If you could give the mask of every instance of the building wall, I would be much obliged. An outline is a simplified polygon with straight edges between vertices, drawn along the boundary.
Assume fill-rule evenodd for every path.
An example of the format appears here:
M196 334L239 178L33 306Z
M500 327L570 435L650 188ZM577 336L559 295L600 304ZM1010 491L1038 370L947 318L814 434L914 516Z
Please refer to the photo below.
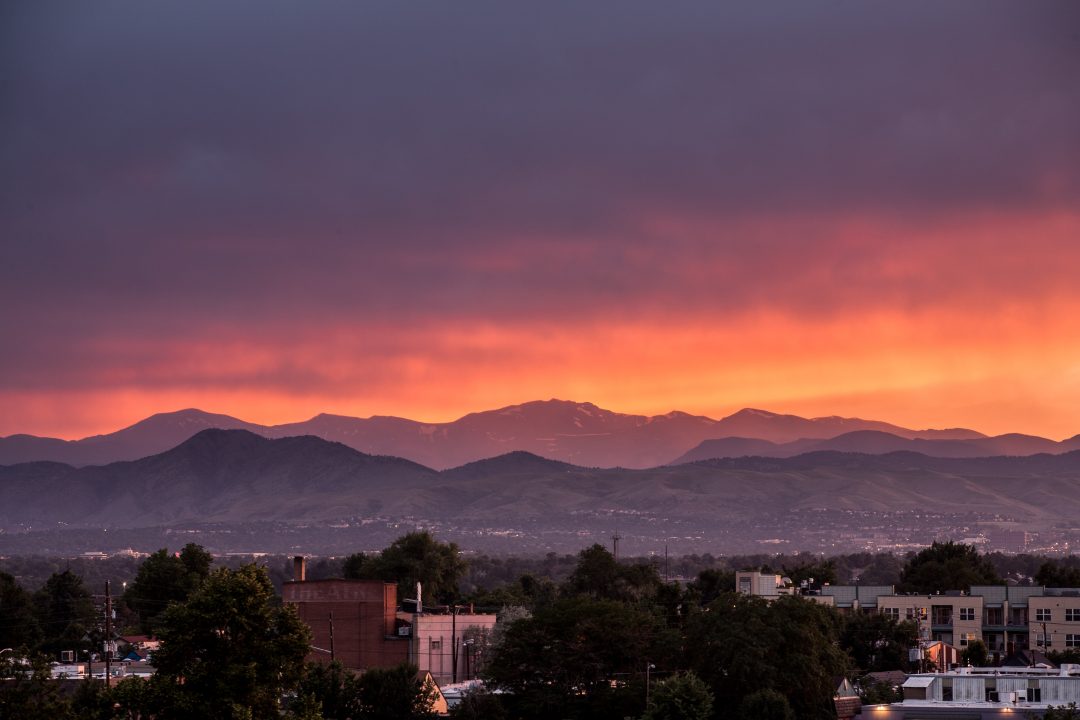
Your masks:
M743 594L768 598L774 598L780 595L788 595L793 594L793 588L783 586L781 574L762 573L758 571L737 571L736 576L736 590Z
M398 616L412 624L412 641L410 652L410 661L415 662L422 673L427 670L440 685L476 677L478 664L482 661L475 644L465 644L465 639L470 635L469 628L490 632L495 625L497 616L490 614L459 614L455 617L448 614L402 614ZM457 671L455 680L454 665L455 647L457 658Z
M1080 649L1080 596L1042 596L1029 598L1030 648L1043 649L1043 632L1046 636L1045 650L1061 651L1068 649ZM1049 617L1044 622L1040 617Z
M307 659L324 663L330 662L330 654L314 649L331 650L331 613L333 622L333 647L335 658L348 668L362 670L373 667L390 667L408 660L409 638L396 635L396 585L379 581L333 580L286 582L283 587L283 602L296 606L300 618L311 628L313 648Z
M924 639L942 641L962 649L975 640L982 640L983 598L979 596L909 595L878 596L877 602L879 611L893 617L899 621L918 620Z

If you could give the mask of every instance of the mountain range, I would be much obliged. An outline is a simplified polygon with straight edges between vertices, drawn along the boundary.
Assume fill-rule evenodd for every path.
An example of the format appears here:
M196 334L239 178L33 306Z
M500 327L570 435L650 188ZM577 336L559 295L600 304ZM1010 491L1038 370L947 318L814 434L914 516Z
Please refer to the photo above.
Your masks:
M80 468L53 462L34 462L0 467L0 527L153 527L185 522L226 523L261 521L311 522L378 515L506 524L528 520L544 522L602 509L673 519L684 518L716 525L762 521L799 510L917 511L1002 513L1045 524L1080 517L1080 452L1025 457L937 458L906 451L872 455L819 450L789 458L727 458L640 470L586 468L517 451L439 472L402 458L370 455L311 436L268 439L248 431L207 429L164 453L136 460Z
M783 458L814 452L831 451L880 455L895 452L911 452L939 458L967 458L1005 456L1027 456L1039 454L1059 454L1080 450L1080 435L1060 442L1040 437L1013 433L990 437L944 439L921 437L904 437L891 433L873 430L859 430L823 440L806 438L786 443L777 443L762 439L734 437L706 440L674 460L671 465L717 458L754 456Z
M427 423L391 416L360 418L322 414L302 422L268 426L194 409L158 414L115 432L72 441L23 435L0 438L0 465L37 461L59 462L75 466L100 465L123 460L135 460L171 449L204 429L242 429L269 438L309 435L341 443L364 453L399 457L440 470L518 450L585 467L620 467L640 469L713 457L757 455L787 457L814 450L877 453L904 450L945 457L1061 453L1080 448L1080 435L1060 443L1042 438L1018 435L990 437L968 429L914 430L878 421L836 417L805 418L747 408L719 420L677 411L654 416L617 413L591 404L549 399L469 414L451 422Z

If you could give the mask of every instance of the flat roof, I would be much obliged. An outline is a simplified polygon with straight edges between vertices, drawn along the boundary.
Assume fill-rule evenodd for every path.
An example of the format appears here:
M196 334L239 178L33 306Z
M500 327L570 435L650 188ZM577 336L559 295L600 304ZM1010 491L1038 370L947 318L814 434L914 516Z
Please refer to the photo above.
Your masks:
M909 677L903 684L903 687L920 688L928 687L933 683L937 676L918 675Z

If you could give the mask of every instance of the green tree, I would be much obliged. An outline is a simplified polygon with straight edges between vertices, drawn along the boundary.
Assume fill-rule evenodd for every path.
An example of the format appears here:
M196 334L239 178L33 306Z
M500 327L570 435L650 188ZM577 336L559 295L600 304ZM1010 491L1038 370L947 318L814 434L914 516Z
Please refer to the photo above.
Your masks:
M88 679L80 682L71 700L73 714L81 720L111 720L115 717L114 706L111 689L106 687L104 683L98 680Z
M905 670L908 665L908 650L917 644L918 630L914 622L898 622L885 614L853 612L842 616L839 641L841 646L849 655L856 669L862 673L891 670Z
M35 612L32 595L17 584L14 577L9 574L0 572L0 631L0 649L5 648L19 649L33 647L40 639L40 630Z
M1080 711L1075 702L1071 702L1067 705L1057 706L1048 706L1046 711L1041 718L1044 720L1080 720Z
M364 672L358 679L360 704L358 717L367 720L415 720L434 717L433 704L436 692L431 683L419 676L416 665L405 663L391 668L372 668Z
M170 554L167 548L160 549L143 561L134 580L128 587L123 597L126 604L138 613L141 631L147 634L154 634L156 620L172 602L184 602L197 587L208 577L212 558L201 546L189 542L178 555Z
M25 718L48 718L52 720L67 720L73 717L70 704L59 693L58 683L51 678L51 668L45 656L35 655L27 661L22 658L16 658L10 653L0 654L0 720L21 720Z
M1047 658L1052 662L1059 666L1066 663L1075 664L1080 664L1080 649L1076 648L1068 648L1062 651L1057 651L1051 650L1046 653Z
M899 688L883 680L871 680L868 675L860 684L860 697L863 705L889 704L902 701L903 697L902 693Z
M738 708L749 694L764 690L773 690L783 695L798 718L815 720L835 717L833 698L835 690L834 678L848 675L849 659L838 646L838 615L833 609L799 597L783 597L769 604L759 598L735 594L719 596L704 612L695 614L688 622L688 642L686 652L690 667L711 687L718 707Z
M1048 587L1080 588L1080 568L1074 567L1069 567L1051 560L1047 560L1041 564L1035 575L1036 584Z
M532 717L592 717L638 715L643 711L644 687L627 685L628 679L641 678L648 662L663 668L672 667L678 654L678 636L664 625L663 620L648 608L581 596L559 600L539 609L531 616L519 619L503 630L486 667L486 676L495 686L511 692L517 713Z
M909 559L902 570L898 590L902 592L927 593L944 592L950 590L968 589L971 585L989 585L1002 584L1002 580L989 560L979 554L973 546L950 541L943 543L935 542Z
M455 720L507 720L508 714L499 697L499 696L483 688L474 688L465 692L458 703L449 710L449 717Z
M309 650L310 633L291 606L278 606L266 569L253 565L246 565L236 570L222 568L213 572L184 604L171 604L160 618L157 631L162 644L154 658L159 682L166 683L174 693L173 705L163 717L250 718L275 718L279 717L278 700L282 693L296 687L302 676L305 656Z
M833 584L837 582L836 566L834 561L830 559L815 563L803 563L790 568L782 567L782 575L789 577L796 588L800 587L804 580L814 588L819 588L825 583Z
M306 664L303 675L297 688L298 708L290 708L290 712L298 717L318 705L321 716L327 720L344 720L358 715L360 710L359 691L355 674L348 670L338 661L326 664L310 662Z
M51 575L42 588L33 596L38 623L44 638L39 649L54 659L61 650L87 650L92 646L86 638L96 630L97 619L92 595L84 588L81 577L68 570Z
M398 598L414 597L416 582L422 583L424 597L429 601L446 602L456 599L458 591L458 583L466 568L456 544L437 541L427 530L407 534L399 538L377 556L349 555L343 566L343 574L350 579L374 579L398 583Z
M707 606L723 593L735 592L736 574L733 570L705 569L698 573L697 578L688 584L688 590L696 600L698 605Z
M650 694L650 699L643 720L707 720L712 713L713 697L707 685L692 672L677 674L668 679L657 684Z
M781 693L772 689L762 689L747 695L740 704L738 716L741 720L795 720L796 716L787 698Z
M656 568L646 563L641 563L626 565L618 563L612 554L600 544L595 544L579 552L577 565L563 587L564 594L587 596L591 598L631 602L654 597L662 583Z
M973 640L961 653L961 663L978 667L987 667L989 664L989 653L984 643L980 640Z

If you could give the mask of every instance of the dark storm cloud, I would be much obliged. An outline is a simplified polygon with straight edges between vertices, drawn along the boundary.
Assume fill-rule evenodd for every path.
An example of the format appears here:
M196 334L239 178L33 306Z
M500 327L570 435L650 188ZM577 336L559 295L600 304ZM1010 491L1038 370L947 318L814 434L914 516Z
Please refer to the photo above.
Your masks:
M43 358L56 339L198 335L206 327L296 326L332 322L408 321L434 314L506 320L563 312L627 314L664 305L736 310L768 301L790 309L826 310L858 299L832 287L838 278L858 292L888 292L890 280L877 272L897 234L852 249L828 234L836 217L863 216L915 226L970 213L1039 214L1075 208L1080 197L1080 6L1072 2L1005 3L544 3L528 8L504 3L20 3L3 9L0 138L0 206L4 224L0 332L20 340L7 365ZM958 266L947 272L901 274L894 293L934 298L967 274ZM1055 250L1037 238L1024 240L1044 258ZM664 230L664 218L686 218L685 230ZM773 233L748 229L765 220L780 222Z

